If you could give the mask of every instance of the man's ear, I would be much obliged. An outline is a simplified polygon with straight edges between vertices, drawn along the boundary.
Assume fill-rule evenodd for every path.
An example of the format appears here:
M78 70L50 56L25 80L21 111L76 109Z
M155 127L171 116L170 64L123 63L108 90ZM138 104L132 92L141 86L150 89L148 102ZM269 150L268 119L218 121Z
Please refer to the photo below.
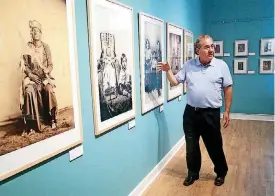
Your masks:
M195 49L195 54L198 55L198 50L200 49L196 48Z

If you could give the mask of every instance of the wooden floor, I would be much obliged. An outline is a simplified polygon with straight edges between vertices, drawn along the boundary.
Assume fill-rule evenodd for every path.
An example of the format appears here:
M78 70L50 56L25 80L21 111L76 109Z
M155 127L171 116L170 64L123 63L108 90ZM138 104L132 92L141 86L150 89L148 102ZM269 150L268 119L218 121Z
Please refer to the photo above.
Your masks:
M172 160L168 164L158 177L144 193L144 196L209 196L230 196L274 196L274 126L273 122L235 120L231 120L229 128L222 130L224 147L229 169L224 185L219 187L214 186L214 182L215 174L213 170L213 165L210 159L201 138L202 164L200 178L192 185L187 187L182 184L187 174L185 155L185 145L180 149Z

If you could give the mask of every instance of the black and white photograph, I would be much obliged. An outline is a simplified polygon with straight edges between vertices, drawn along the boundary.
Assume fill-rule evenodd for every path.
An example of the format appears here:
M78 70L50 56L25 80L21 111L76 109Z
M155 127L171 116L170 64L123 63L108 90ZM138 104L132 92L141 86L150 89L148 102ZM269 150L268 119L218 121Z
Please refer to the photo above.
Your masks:
M238 70L243 70L244 69L243 64L243 62L238 62Z
M163 52L161 47L163 43L161 43L161 28L159 25L153 24L149 22L145 22L144 26L145 34L145 47L144 53L145 59L144 57L145 65L144 63L145 75L145 82L144 80L145 87L144 89L146 94L145 97L145 103L148 104L151 102L150 94L151 95L156 99L162 96L163 92L162 91L163 87L162 86L162 72L157 72L156 67L158 62L162 62L162 52Z
M192 59L195 58L194 43L194 36L192 32L190 30L184 29L184 38L183 55L184 53L183 58L183 64L187 62L187 61ZM187 91L186 82L184 82L183 85L183 92L186 93Z
M149 111L158 106L164 102L164 96L163 89L164 85L163 72L157 72L156 67L158 62L163 62L164 32L164 26L163 22L153 17L140 13L139 17L140 27L139 25L140 35L140 60L141 66L140 64L141 70L141 91L142 109L142 113L145 113Z
M275 39L273 38L262 38L260 44L261 42L260 55L274 55L275 53L275 49L274 51L275 47L274 45L275 43Z
M173 74L176 75L181 68L181 47L182 39L181 35L173 34L174 33L169 33L169 41L170 41L169 45L170 49L169 58L170 63L168 64L172 67L171 68Z
M101 53L97 61L98 62L97 67L99 95L100 103L100 117L102 122L103 122L122 113L132 110L132 92L131 77L131 73L129 73L129 65L127 65L127 51L122 51L120 54L116 52L116 48L120 48L116 44L115 40L116 36L110 33L101 32L99 38L100 36L101 48Z
M245 44L238 44L238 53L241 53L245 51Z
M248 40L235 40L235 56L247 56L248 54Z
M195 53L194 48L194 36L192 32L188 30L185 30L184 33L184 62L186 62L191 59L194 58Z
M262 74L274 74L274 59L272 58L260 58L260 64L259 73Z
M176 25L171 23L167 23L167 40L166 38L167 44L166 43L167 49L167 58L173 74L175 75L181 70L183 63L183 29L180 27ZM173 99L179 96L183 93L183 89L182 84L181 84L177 86L171 86L169 81L167 79L167 93L168 101Z
M220 45L219 44L215 44L215 53L220 53Z
M43 1L39 0L21 1L10 0L0 3L0 14L5 13L0 19L1 28L3 31L1 38L2 47L6 47L4 52L0 54L3 63L1 67L3 75L1 85L2 92L6 95L0 101L1 108L0 117L0 179L6 178L15 171L21 171L21 168L28 168L35 164L75 145L82 142L82 132L80 122L80 108L78 78L77 55L75 40L75 34L74 1L56 0ZM6 12L7 9L12 12ZM60 140L65 142L57 142ZM42 7L46 8L41 10Z
M223 41L214 41L214 50L215 50L214 54L216 57L223 56Z
M133 39L132 8L126 6L116 2L108 1L89 1L89 30L90 42L91 66L91 72L94 114L95 134L99 135L124 122L134 117L135 112L134 99L134 72L133 49Z
M185 47L184 52L184 63L193 58L194 58L194 53L195 55L194 48L194 41L193 34L192 32L188 30L184 30L184 49Z
M238 59L234 59L234 74L247 74L248 70L248 62L247 58L236 58Z

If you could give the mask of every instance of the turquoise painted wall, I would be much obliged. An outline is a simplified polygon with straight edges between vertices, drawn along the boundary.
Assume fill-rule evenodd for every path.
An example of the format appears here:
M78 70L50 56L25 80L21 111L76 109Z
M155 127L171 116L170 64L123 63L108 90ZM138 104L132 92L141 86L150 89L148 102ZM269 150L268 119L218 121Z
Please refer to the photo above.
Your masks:
M237 113L260 114L274 114L274 75L263 75L258 73L259 69L259 61L260 57L259 53L260 49L260 39L267 37L274 37L274 0L213 0L207 5L206 20L206 33L210 34L215 40L224 40L224 52L232 54L230 57L222 57L228 64L230 68L234 82L233 91L233 102L231 111ZM250 75L233 75L234 45L234 40L238 39L249 39L249 52L257 54L254 56L248 56L248 70L254 70L256 74ZM250 19L250 22L245 20Z
M120 127L96 139L94 135L92 104L90 85L90 76L88 42L87 25L86 0L76 0L76 19L78 52L80 71L80 81L83 123L84 133L84 155L80 158L70 163L67 151L66 152L46 162L24 172L0 184L0 196L13 196L17 195L24 196L49 196L74 196L78 195L85 196L121 196L128 195L138 184L179 140L183 136L182 125L182 118L184 107L186 102L184 96L181 102L176 100L164 104L164 112L160 114L158 108L144 116L141 116L140 89L139 84L136 89L137 93L136 102L137 106L136 121L136 127L131 130L127 130L127 124ZM134 8L135 50L135 60L136 84L140 83L139 74L138 35L138 29L137 12L142 11L160 18L166 21L171 22L193 31L195 37L202 33L204 29L202 10L203 6L203 0L194 0L190 1L184 0L123 0L122 2Z

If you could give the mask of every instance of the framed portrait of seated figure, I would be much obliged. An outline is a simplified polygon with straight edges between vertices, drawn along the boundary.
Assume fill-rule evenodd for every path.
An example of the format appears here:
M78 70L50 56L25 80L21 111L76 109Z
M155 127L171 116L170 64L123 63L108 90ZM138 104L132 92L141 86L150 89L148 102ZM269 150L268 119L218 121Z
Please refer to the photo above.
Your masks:
M95 135L99 136L110 131L135 117L135 80L134 57L133 8L130 7L117 1L101 0L88 0L88 26L90 53L91 83L92 91L94 130Z
M81 107L80 100L77 51L74 6L75 0L66 0L62 1L58 0L45 1L39 0L30 0L28 1L0 1L0 24L1 28L0 45L0 55L3 74L0 86L4 96L0 96L0 105L1 109L0 116L0 180L6 179L45 161L82 143Z

